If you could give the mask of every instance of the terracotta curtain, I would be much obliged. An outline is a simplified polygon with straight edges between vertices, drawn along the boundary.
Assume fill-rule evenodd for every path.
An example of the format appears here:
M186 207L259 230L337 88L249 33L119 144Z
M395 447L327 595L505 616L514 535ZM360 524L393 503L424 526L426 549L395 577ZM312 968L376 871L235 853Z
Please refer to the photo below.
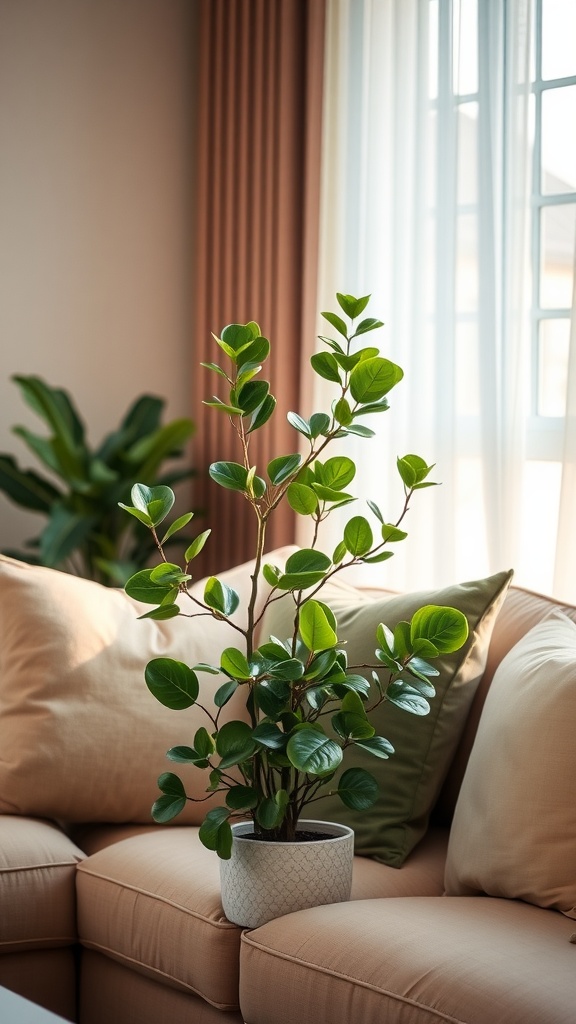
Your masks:
M198 157L196 266L194 325L194 416L198 427L194 460L199 473L194 504L205 511L204 522L213 529L211 541L195 567L203 573L215 573L253 556L255 527L251 508L239 493L226 491L211 482L206 472L211 461L242 461L227 417L200 404L217 390L217 376L197 366L202 361L214 361L216 349L211 336L229 323L256 320L273 345L270 369L271 389L278 401L277 411L262 432L254 433L250 452L261 476L270 458L297 450L298 436L285 420L287 410L299 411L301 345L312 346L315 318L325 0L200 0ZM266 549L293 541L295 526L290 509L281 509L270 522Z

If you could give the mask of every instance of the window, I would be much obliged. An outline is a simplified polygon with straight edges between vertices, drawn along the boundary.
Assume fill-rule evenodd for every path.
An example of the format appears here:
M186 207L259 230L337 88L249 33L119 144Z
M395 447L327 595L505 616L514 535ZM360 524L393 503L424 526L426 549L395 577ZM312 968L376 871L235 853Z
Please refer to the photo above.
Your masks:
M336 289L373 296L373 307L386 322L383 351L402 365L407 374L392 402L391 422L376 422L379 474L365 472L360 496L391 503L397 481L386 465L404 449L436 462L442 486L411 510L410 551L386 562L386 581L397 587L428 585L514 566L518 584L576 599L576 561L567 569L576 495L576 381L570 367L576 365L573 300L576 208L576 3L571 0L331 0L328 10L320 283L320 309L328 307ZM364 456L359 449L353 456L362 467Z

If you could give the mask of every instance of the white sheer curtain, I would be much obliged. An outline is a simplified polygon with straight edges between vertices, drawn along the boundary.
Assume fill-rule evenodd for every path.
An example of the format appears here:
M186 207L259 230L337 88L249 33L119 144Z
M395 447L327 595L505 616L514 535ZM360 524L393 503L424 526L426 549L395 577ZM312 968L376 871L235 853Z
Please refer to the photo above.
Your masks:
M531 576L538 544L527 510L525 479L530 341L530 46L531 0L328 0L319 309L333 309L335 291L373 295L368 312L387 322L378 339L383 353L404 367L406 378L390 395L391 411L374 418L375 440L345 443L360 467L355 493L375 500L393 522L402 504L402 489L395 467L396 456L413 452L437 464L432 477L442 485L416 494L408 519L409 538L388 563L361 571L398 589L435 585L515 566L519 584L552 590L553 554L540 552L540 568ZM573 435L565 449L573 470L564 474L563 509L575 489ZM340 537L341 521L327 522L324 549ZM568 544L573 525L565 512L558 535ZM311 401L318 409L327 400L321 383ZM564 597L573 588L574 566L562 583ZM567 560L558 559L557 585ZM538 495L528 495L530 508L537 509ZM327 332L319 317L319 333Z

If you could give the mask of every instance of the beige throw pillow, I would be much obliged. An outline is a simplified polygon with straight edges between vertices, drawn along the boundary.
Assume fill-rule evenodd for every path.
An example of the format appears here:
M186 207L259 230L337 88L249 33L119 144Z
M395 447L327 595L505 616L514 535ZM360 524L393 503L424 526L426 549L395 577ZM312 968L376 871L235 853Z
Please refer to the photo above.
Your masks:
M177 713L164 707L149 693L144 680L145 664L154 657L169 656L189 664L218 661L222 648L243 641L236 629L206 614L192 619L180 617L163 621L137 618L148 609L122 592L51 569L32 566L0 556L0 812L51 818L71 822L151 822L150 808L158 793L157 776L171 767L164 754L172 745L191 744L197 727L207 724L205 716L195 707ZM219 575L219 579L238 591L242 599L235 620L245 612L253 561ZM191 768L182 772L190 796L205 797L207 774ZM222 678L200 672L201 696L209 704ZM190 803L177 822L201 822L209 804ZM246 716L242 694L225 706L222 721ZM292 549L287 547L268 556L281 566ZM197 581L191 590L202 597L205 581ZM259 607L268 591L263 583Z
M441 676L434 680L437 695L431 701L431 713L425 717L416 717L390 704L385 704L370 717L377 733L389 739L396 750L390 760L381 760L353 747L347 751L342 770L355 766L364 767L376 777L380 786L380 795L376 804L368 811L360 812L348 809L336 795L323 797L311 806L314 818L343 822L355 830L355 852L374 857L391 866L399 867L426 831L430 815L455 752L475 690L484 670L493 625L511 581L512 572L502 572L486 579L458 584L441 589L373 599L352 587L336 582L325 587L321 595L337 617L339 640L346 643L349 666L375 665L376 628L381 621L393 629L399 621L410 619L416 610L424 604L451 605L461 610L467 617L470 632L467 642L460 651L434 660ZM292 634L293 606L291 599L285 598L268 607L262 625L262 636L274 635L283 640Z
M542 907L554 908L576 920L576 625L558 612L529 631L505 657L496 671L488 694L458 800L451 832L445 876L446 893L450 895L486 894L523 900Z

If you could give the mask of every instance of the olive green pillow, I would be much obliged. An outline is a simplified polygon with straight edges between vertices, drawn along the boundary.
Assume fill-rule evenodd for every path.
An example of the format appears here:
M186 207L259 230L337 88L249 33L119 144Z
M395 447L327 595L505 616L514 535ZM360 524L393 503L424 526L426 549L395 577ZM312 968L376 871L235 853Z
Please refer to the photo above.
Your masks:
M440 589L393 596L371 598L347 585L327 584L320 595L332 609L337 619L339 640L346 643L349 666L375 665L376 628L381 621L393 629L399 621L409 620L417 609L426 604L449 605L461 610L469 622L469 638L462 649L433 661L441 673L434 681L436 691L428 716L417 717L388 703L384 704L370 717L377 733L389 739L396 751L389 760L381 760L353 746L345 753L343 769L355 766L366 767L376 778L380 787L379 799L370 810L361 812L347 808L337 795L328 795L313 804L315 818L343 822L355 830L355 853L373 857L389 865L399 867L426 832L428 821L458 744L474 694L484 670L493 626L512 578L511 572L501 572L485 579L458 584ZM284 639L292 634L293 602L289 596L270 605L262 622L262 639L272 635Z

